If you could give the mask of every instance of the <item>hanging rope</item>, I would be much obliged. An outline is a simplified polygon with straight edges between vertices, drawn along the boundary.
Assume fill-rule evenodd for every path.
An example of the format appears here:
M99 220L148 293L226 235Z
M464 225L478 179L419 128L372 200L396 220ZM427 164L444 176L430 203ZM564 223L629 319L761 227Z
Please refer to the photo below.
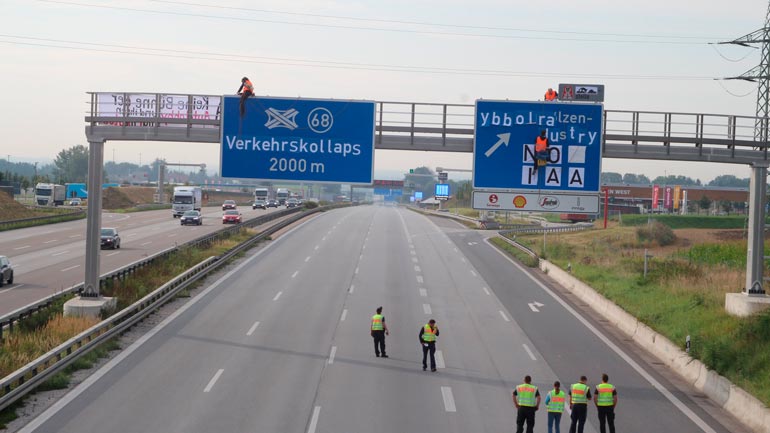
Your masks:
M710 43L709 44L716 53L725 60L729 61L730 62L739 62L744 60L750 55L756 52L758 51L749 51L748 50L747 54L742 57L738 59L733 59L729 58L724 55L718 50L716 46L718 44ZM759 47L750 46L747 48L752 48L753 50L757 50L758 48Z
M741 98L754 94L755 90L752 90L745 94L737 94L733 92L726 88L724 84L723 85L722 80L716 80L720 86L721 86L724 91L732 96Z

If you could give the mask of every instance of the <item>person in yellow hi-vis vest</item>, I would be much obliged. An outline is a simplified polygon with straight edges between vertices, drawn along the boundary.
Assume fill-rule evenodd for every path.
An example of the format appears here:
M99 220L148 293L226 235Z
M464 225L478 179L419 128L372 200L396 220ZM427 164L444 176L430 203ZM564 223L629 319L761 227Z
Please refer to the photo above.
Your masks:
M533 433L535 421L535 413L539 408L541 398L537 386L531 384L531 376L527 375L524 379L524 383L517 386L512 394L513 401L517 410L516 427L517 425L516 433L523 433L523 428L525 421L527 425L526 433Z
M560 433L560 420L565 407L566 395L564 391L560 389L560 381L555 381L553 385L554 389L548 392L545 399L545 404L547 411L547 416L548 433Z
M606 433L605 426L605 421L609 426L609 433L615 433L614 419L615 417L614 410L617 404L617 392L614 386L608 382L608 374L602 374L602 383L595 386L594 400L597 407L600 426L600 433Z
M577 428L577 433L583 433L585 423L587 414L587 405L589 400L591 400L591 393L590 388L587 384L587 376L581 376L579 382L572 385L569 392L570 397L571 423L569 433L575 433Z
M428 323L423 326L420 330L418 337L421 343L423 356L422 361L423 371L426 371L427 367L427 356L430 355L431 372L435 372L437 371L435 359L435 351L436 337L439 337L439 330L434 319L430 319Z
M370 333L374 341L374 348L376 357L388 358L389 357L386 353L385 348L385 335L389 335L389 331L385 322L385 318L382 314L382 305L376 309L376 314L372 316L371 321Z

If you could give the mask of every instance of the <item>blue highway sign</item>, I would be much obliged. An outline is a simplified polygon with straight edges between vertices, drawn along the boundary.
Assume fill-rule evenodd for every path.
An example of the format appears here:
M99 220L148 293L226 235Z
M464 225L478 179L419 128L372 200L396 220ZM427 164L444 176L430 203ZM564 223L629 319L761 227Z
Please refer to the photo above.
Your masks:
M544 190L574 194L599 192L600 188L603 107L599 104L497 101L477 100L475 118L473 187L478 189L540 191ZM535 142L541 131L545 131L549 140L546 163L536 169Z
M449 184L435 184L435 191L434 196L437 198L448 198L450 194L450 188Z
M240 96L224 96L223 103L221 153L221 173L223 177L360 184L371 184L373 179L375 103L371 101L355 101L251 97L246 100L244 116L240 115Z

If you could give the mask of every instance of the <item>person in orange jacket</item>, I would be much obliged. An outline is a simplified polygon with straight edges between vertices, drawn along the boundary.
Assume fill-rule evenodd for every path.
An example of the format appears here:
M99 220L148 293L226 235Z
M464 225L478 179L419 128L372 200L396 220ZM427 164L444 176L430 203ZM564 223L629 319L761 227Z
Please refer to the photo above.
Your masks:
M236 93L241 96L240 101L240 114L242 117L245 113L245 102L247 98L253 95L254 88L251 82L245 75L242 79L241 85Z
M553 101L557 99L558 97L558 92L554 91L552 88L548 88L544 96L545 101Z

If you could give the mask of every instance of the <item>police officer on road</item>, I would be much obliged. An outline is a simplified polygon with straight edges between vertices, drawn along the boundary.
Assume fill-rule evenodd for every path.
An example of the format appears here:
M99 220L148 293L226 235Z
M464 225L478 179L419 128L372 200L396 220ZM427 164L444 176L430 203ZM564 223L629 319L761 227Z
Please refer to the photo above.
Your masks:
M423 371L426 371L427 367L427 360L428 352L430 355L431 372L436 372L435 349L436 338L439 336L439 330L434 319L430 319L428 323L423 326L420 331L418 336L422 347L423 356L422 361Z
M595 386L594 399L597 408L600 425L600 433L606 433L605 426L605 421L609 426L609 433L615 433L614 418L615 416L614 409L617 404L617 392L614 386L608 382L608 374L602 374L602 383Z
M560 433L560 420L565 406L566 396L564 391L560 389L560 381L555 381L553 385L555 389L549 391L545 399L545 403L547 410L547 417L548 433Z
M525 421L527 425L526 433L533 433L535 421L535 413L539 408L541 398L537 386L531 384L531 378L528 374L524 379L524 383L517 386L512 395L513 401L517 410L516 427L517 425L516 433L522 433Z
M583 433L585 423L587 414L587 404L591 397L590 387L586 384L587 380L586 376L581 376L579 382L572 385L569 392L570 396L571 422L569 433L576 433L576 426L577 428L577 433Z
M383 315L382 317L382 305L376 309L376 314L371 317L371 336L373 337L375 354L378 357L388 358L385 349L385 335L389 335L389 332Z

